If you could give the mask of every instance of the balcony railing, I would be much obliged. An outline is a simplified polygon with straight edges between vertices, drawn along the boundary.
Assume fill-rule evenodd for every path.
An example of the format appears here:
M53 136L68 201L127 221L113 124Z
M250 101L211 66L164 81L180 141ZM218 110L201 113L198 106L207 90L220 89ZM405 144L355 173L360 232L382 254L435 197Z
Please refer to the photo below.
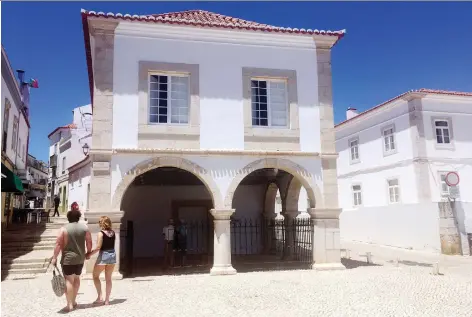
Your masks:
M50 167L53 168L57 167L57 155L55 154L51 156L49 161L50 163Z
M61 146L71 140L72 136L70 134L69 136L62 138L59 143L59 146Z

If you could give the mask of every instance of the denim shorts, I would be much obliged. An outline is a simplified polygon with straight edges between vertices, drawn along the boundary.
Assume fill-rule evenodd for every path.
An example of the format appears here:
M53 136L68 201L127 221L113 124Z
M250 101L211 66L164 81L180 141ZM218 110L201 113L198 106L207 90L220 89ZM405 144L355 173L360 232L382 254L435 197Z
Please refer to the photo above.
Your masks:
M100 251L96 264L99 265L109 265L116 264L116 254L115 250L107 250L103 251Z

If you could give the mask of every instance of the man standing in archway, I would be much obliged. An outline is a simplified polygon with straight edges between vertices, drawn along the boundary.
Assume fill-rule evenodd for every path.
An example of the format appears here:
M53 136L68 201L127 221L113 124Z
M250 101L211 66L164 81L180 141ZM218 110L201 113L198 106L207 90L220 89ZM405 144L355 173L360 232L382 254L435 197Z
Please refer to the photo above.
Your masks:
M163 236L165 245L164 246L164 268L166 269L174 266L174 250L173 246L174 234L175 227L174 229L174 222L172 218L168 220L168 225L163 228Z

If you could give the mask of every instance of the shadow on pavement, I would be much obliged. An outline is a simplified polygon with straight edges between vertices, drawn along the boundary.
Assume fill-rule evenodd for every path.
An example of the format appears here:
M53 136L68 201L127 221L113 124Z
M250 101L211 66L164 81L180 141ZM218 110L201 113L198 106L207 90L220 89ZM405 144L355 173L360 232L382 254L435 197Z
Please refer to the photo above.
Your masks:
M402 261L398 261L398 263L403 265L410 266L431 267L432 267L432 264L420 262L410 261L404 260L400 260ZM394 264L395 262L396 261L390 260L389 259L388 263Z
M380 264L370 263L369 263L366 261L360 261L351 259L343 258L342 257L341 262L346 268L347 269L354 269L360 267L380 266L382 266Z
M101 304L97 304L91 303L89 304L78 304L76 310L87 309L100 307L105 305ZM109 305L113 305L125 303L126 299L113 299L115 300L111 300ZM67 311L65 307L57 312L59 314L67 314L70 312L68 311Z

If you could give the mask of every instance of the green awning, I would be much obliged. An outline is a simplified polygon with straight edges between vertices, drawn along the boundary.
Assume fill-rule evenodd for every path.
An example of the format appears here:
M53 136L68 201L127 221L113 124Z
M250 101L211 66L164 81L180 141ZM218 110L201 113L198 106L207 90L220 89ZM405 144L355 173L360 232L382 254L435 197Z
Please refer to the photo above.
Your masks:
M19 193L23 193L24 192L24 188L23 187L22 182L18 176L16 175L2 163L1 168L2 179L1 180L1 192Z

